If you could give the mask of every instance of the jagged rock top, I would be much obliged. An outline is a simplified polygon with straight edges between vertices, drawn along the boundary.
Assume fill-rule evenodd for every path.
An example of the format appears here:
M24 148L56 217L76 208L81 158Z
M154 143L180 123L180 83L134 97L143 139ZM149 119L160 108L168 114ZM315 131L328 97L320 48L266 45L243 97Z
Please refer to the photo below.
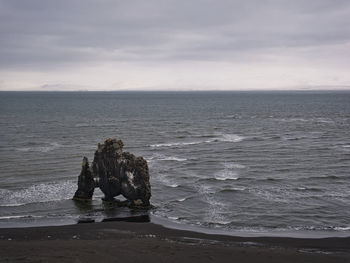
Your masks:
M122 140L109 138L102 144L99 143L98 146L98 152L102 152L104 150L108 152L110 151L114 151L119 154L120 154L123 152L124 142L123 144Z

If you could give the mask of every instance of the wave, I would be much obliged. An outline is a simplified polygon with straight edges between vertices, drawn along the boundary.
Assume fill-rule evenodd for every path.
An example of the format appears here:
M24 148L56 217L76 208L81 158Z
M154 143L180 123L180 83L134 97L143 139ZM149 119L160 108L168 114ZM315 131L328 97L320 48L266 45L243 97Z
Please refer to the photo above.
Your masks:
M209 226L225 226L230 224L234 221L228 220L224 220L226 219L222 216L215 215L217 216L215 217L220 217L222 219L217 219L215 218L215 221L210 221L206 223Z
M310 187L298 187L296 188L295 189L295 190L300 191L308 191L317 192L321 192L324 190L320 188Z
M349 231L350 230L350 226L346 226L344 227L334 227L334 230L339 231Z
M225 118L234 119L241 119L242 117L241 116L236 114L237 115L233 114L231 115L226 115Z
M27 217L25 216L0 216L0 220L7 219L13 219Z
M310 120L302 118L279 118L275 120L278 120L276 121L285 122L309 122Z
M223 164L226 169L243 169L247 167L244 165L243 165L236 163L232 162L234 163L228 163L226 162Z
M195 145L208 143L219 142L239 142L244 141L245 137L239 135L233 134L223 134L219 135L211 135L209 136L207 135L203 137L212 137L212 138L205 140L199 140L187 142L173 142L156 144L152 144L149 146L153 148L166 147L181 147L191 145Z
M322 180L333 179L331 180L343 179L344 177L333 175L328 175L324 176L318 176L304 177L299 179L307 179L305 180L313 179L317 179L315 180L319 179Z
M230 175L232 176L223 177L217 176L206 178L202 178L197 180L198 183L207 183L216 182L225 181L234 180L234 181L242 179L237 175Z
M290 137L288 136L282 136L281 139L287 141L285 140L290 141L295 141L299 140L308 139L308 137L306 136Z
M225 142L241 142L244 138L244 137L234 134L222 134L221 136L217 138L218 141Z
M350 150L350 145L342 145L340 149L341 150L345 152L349 152Z
M226 163L222 163L223 169L215 174L214 176L216 180L222 180L220 181L231 180L238 180L239 178L239 174L237 170L246 168L246 166L233 162L224 162Z
M170 157L166 157L158 159L158 160L163 161L173 161L182 162L188 160L185 158L180 158L172 156L168 156Z
M320 123L327 123L329 124L334 123L334 120L327 118L317 117L319 118L312 118L308 119L302 118L284 118L276 119L277 121L284 122L296 122L303 123L307 122Z
M174 156L167 156L160 154L158 154L150 157L146 157L147 162L151 162L150 163L157 161L170 161L183 162L188 160L186 158L182 158Z
M12 203L8 204L0 204L0 206L5 207L12 207L25 205L27 203L17 203L13 204L15 203Z
M88 127L93 126L91 124L87 123L78 123L74 125L76 126L74 127Z
M19 206L28 204L32 203L36 203L52 201L58 201L71 199L76 189L76 182L70 181L62 181L64 182L48 183L44 183L33 185L29 187L24 189L14 190L0 189L0 206Z
M314 119L315 122L322 123L334 123L334 120L333 120L326 118L318 118Z
M75 127L79 128L92 127L117 127L118 125L118 123L110 122L112 123L106 122L108 123L97 123L93 122L95 123L79 123L75 124Z
M42 218L42 216L25 215L14 215L12 216L0 216L0 220L8 219L12 219L27 218Z
M46 146L41 146L23 147L18 148L15 150L22 152L44 152L44 153L52 151L61 147L62 147L62 145L56 142L51 142L53 143L46 143Z
M178 220L181 218L173 216L168 216L167 218L171 220Z
M150 147L156 147L154 148L163 147L177 147L182 146L193 145L200 144L205 142L207 141L197 141L193 142L180 142L174 143L176 142L171 143L167 143L155 144L150 145Z
M172 188L176 188L180 186L179 183L174 180L174 178L165 177L163 173L162 175L160 175L153 177L153 180L157 181L161 186L169 187Z
M314 226L310 225L312 226L298 226L288 227L288 229L296 230L298 231L302 230L313 231L348 231L350 230L350 226ZM283 228L282 230L284 230Z
M192 132L185 129L180 129L172 131L177 134L190 135L192 135Z
M231 180L238 180L239 178L238 173L230 171L222 171L222 172L215 174L215 179L218 180L222 181Z
M239 179L238 174L234 172L229 172L231 173L225 173L216 175L215 178L215 179L220 181L233 180L237 180Z

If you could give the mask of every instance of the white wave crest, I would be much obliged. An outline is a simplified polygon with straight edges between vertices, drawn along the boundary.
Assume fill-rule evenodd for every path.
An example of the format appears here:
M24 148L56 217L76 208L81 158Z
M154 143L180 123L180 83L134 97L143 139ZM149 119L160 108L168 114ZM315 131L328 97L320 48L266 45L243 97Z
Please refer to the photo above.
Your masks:
M155 155L148 157L146 157L147 162L151 163L159 161L170 161L183 162L188 160L186 158L182 158L175 156L167 156L160 154L155 154Z
M191 145L196 145L208 143L219 142L241 142L245 137L234 134L218 134L212 136L214 137L206 140L199 140L187 142L171 142L167 143L153 144L149 146L153 148L166 147L181 147Z
M227 180L238 180L239 178L238 173L234 171L224 170L222 171L221 171L215 174L215 179L218 180L224 181Z
M75 127L79 128L90 127L113 127L118 126L118 124L114 122L92 122L88 123L79 123L75 124Z
M277 121L284 122L299 122L303 123L307 122L322 123L334 123L334 121L332 119L319 117L317 118L312 118L308 119L302 118L284 118L276 119Z
M16 149L17 151L26 152L49 152L59 148L63 146L59 143L53 142L51 143L46 144L46 146L42 146L26 147L21 147Z
M316 117L315 122L324 123L334 123L334 121L328 118L323 118L319 117L321 118L317 118Z
M334 230L339 231L349 231L350 230L350 226L345 226L347 227L334 227Z
M203 143L203 141L196 141L194 142L179 142L169 143L153 144L149 146L152 147L157 148L160 147L179 147L189 145L194 145Z
M215 179L218 180L224 181L227 180L235 180L239 179L239 174L237 170L246 168L244 167L246 166L233 162L224 162L226 163L222 163L223 169L215 174Z
M234 134L222 134L221 136L217 138L218 141L225 142L241 142L244 138L244 137Z
M172 156L168 156L170 157L166 157L158 159L158 160L163 161L175 161L182 162L188 160L185 158L180 158Z

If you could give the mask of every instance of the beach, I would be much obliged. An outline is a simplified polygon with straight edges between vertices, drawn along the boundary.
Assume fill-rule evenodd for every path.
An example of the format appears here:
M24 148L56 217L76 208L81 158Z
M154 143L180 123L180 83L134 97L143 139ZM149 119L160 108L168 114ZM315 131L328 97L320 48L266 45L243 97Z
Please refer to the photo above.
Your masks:
M102 222L98 223L86 223L62 226L15 228L0 228L0 262L138 262L269 262L350 262L350 237L334 238L299 238L277 237L244 237L208 234L168 228L149 222Z

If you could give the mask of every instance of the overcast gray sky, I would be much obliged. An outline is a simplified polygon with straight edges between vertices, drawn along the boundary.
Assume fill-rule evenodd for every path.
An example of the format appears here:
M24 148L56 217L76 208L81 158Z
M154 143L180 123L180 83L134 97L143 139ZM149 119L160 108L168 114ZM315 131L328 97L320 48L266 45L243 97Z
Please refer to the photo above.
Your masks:
M129 0L125 1L109 0L0 0L0 90L130 90L141 89L164 90L237 89L350 89L350 0L344 0L175 0Z

